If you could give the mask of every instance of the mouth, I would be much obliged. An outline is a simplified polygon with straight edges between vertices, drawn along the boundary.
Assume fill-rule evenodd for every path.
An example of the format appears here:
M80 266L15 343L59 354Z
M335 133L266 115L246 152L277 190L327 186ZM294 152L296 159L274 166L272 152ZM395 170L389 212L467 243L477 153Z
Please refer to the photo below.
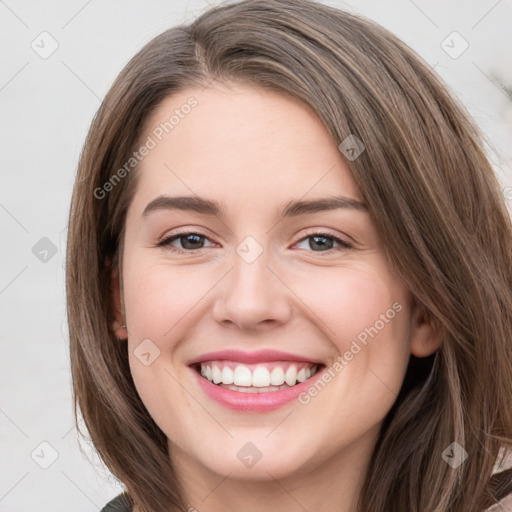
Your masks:
M254 351L250 352L228 349L201 355L185 363L190 369L201 392L209 399L225 408L238 413L265 413L281 408L298 400L302 393L306 392L315 381L324 377L319 374L328 371L327 366L321 361L299 355L272 349Z
M293 388L309 380L325 368L325 364L309 362L285 361L268 361L263 363L249 364L226 360L214 360L195 363L190 366L201 378L216 386L238 393L271 393Z

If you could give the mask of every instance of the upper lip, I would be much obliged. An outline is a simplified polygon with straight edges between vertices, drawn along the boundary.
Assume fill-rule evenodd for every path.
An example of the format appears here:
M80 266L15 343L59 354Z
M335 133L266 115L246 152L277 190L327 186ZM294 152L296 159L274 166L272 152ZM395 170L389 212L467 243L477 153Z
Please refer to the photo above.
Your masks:
M319 360L301 356L295 354L274 350L262 350L250 352L246 352L232 349L233 350L224 350L206 353L190 360L185 364L190 365L205 361L224 360L229 360L249 364L253 364L262 362L279 361L287 361L310 362L318 364L324 364Z

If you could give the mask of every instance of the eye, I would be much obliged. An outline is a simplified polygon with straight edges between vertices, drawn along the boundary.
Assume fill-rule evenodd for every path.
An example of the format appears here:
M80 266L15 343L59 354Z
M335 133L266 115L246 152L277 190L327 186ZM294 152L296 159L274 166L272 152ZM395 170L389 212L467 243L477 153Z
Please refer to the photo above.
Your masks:
M204 241L209 240L206 236L196 232L189 232L183 232L175 233L159 241L157 247L165 247L172 251L184 253L193 251L205 248ZM308 245L309 249L313 249L312 252L323 252L338 251L352 248L352 245L340 238L332 234L324 232L313 232L308 234L300 240L295 245L305 242L310 240ZM182 247L177 247L172 244L178 240ZM338 244L338 247L333 247L334 244Z
M204 240L208 240L207 236L194 232L180 232L167 237L160 241L157 245L159 247L166 247L173 251L180 252L190 252L195 250L204 248ZM171 244L176 241L180 241L182 247L176 247Z
M332 234L323 232L313 232L309 233L298 242L298 244L305 242L309 240L308 247L314 250L311 252L330 252L331 250L338 251L347 249L352 248L352 245L340 238ZM333 248L333 241L340 246L336 248ZM315 248L319 248L321 250L315 250Z

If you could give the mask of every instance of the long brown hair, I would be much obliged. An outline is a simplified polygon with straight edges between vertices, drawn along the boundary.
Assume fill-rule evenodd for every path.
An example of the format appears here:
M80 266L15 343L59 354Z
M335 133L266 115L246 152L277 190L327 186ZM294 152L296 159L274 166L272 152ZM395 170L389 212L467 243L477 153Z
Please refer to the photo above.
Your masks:
M337 145L354 133L366 148L356 160L347 160L384 242L387 257L431 317L443 327L443 340L437 352L428 358L411 358L399 397L385 418L360 497L360 512L481 512L512 490L511 470L491 475L501 449L512 446L512 226L497 179L485 155L477 126L435 73L403 42L370 20L308 0L247 0L209 10L189 25L172 28L153 39L123 69L106 96L93 121L81 155L71 203L67 252L67 304L75 411L80 410L93 443L108 468L125 487L127 501L138 505L140 512L185 511L190 505L170 461L165 435L155 424L138 396L130 373L126 343L116 339L112 330L111 271L119 269L126 213L136 186L137 166L116 182L111 181L140 145L145 121L166 96L194 87L206 87L212 80L250 84L296 97L316 112ZM443 453L455 441L469 454L457 469L444 461ZM113 184L103 198L98 192L110 180Z

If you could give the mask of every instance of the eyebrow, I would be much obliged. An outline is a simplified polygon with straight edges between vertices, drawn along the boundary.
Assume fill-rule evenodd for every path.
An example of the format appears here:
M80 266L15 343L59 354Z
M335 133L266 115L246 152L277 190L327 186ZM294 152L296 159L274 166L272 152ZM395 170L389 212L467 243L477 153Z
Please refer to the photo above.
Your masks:
M292 200L282 205L279 210L282 217L292 217L341 208L362 211L368 211L367 205L355 199L342 196L333 196L335 197L320 198L307 201L297 200ZM219 203L196 196L172 196L162 195L151 201L145 208L142 215L143 217L148 215L152 212L160 210L175 210L192 211L203 215L214 216L222 215L223 210Z

